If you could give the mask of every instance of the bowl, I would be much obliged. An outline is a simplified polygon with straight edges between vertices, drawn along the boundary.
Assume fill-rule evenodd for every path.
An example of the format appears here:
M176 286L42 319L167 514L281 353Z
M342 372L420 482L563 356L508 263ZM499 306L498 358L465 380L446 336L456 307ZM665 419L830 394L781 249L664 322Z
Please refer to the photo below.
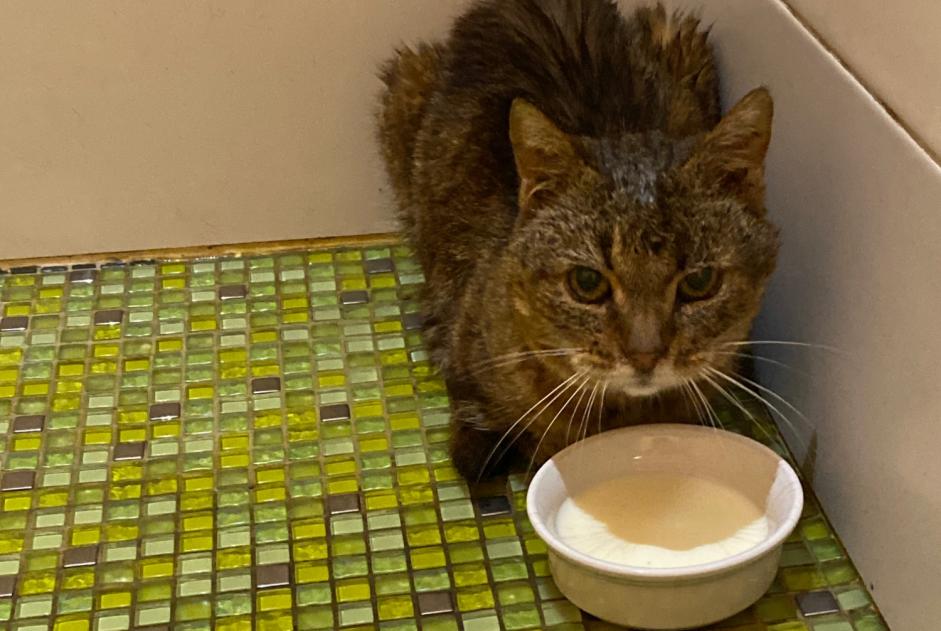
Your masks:
M605 432L564 449L538 470L527 492L527 512L538 536L547 544L550 571L561 592L579 608L603 620L620 625L644 629L687 629L719 622L749 607L769 589L777 571L783 544L796 525L803 509L803 492L798 476L785 460L762 444L735 433L698 426L661 424L636 426ZM556 515L564 500L604 481L634 473L667 473L702 476L740 492L764 509L769 525L768 536L753 548L714 562L673 568L651 568L630 566L588 556L561 541L556 528Z

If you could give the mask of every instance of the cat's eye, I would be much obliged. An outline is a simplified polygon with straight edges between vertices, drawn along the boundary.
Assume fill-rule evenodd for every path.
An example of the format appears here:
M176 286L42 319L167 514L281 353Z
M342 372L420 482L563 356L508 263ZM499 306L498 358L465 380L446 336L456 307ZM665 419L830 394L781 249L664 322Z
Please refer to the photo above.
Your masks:
M721 272L712 267L705 267L686 275L680 282L677 290L679 299L684 302L692 302L705 300L716 295L721 286L722 279Z
M600 271L585 266L577 266L568 272L568 286L574 297L581 302L588 303L598 303L606 299L610 291L610 286L606 278Z

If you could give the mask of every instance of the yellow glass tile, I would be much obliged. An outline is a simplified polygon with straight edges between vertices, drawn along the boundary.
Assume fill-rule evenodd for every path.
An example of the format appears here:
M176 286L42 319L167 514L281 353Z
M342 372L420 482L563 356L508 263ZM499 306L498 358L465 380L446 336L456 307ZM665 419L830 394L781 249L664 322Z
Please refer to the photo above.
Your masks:
M198 514L190 515L183 518L182 523L183 530L186 532L190 532L202 530L212 530L214 523L214 517L212 513L200 513Z
M32 495L29 493L17 493L6 495L3 500L3 510L6 512L28 511L32 506Z
M278 365L274 364L261 364L252 366L252 375L255 377L261 377L280 376L280 369Z
M418 415L414 413L398 413L390 416L390 427L393 431L397 431L417 429L420 427L420 421Z
M276 589L274 590L265 590L257 594L257 610L263 612L291 609L293 602L290 589Z
M95 581L95 570L77 569L75 570L69 570L64 573L62 585L63 589L70 590L88 589L94 585Z
M486 584L488 580L486 569L482 564L470 564L472 565L458 566L453 568L452 573L456 587L461 587Z
M112 432L108 429L96 429L94 430L86 430L84 436L84 445L110 445L112 441Z
M174 262L172 263L165 263L161 265L160 272L163 275L176 275L185 273L186 270L185 263Z
M41 508L50 508L64 506L68 504L69 494L68 490L48 490L40 493L39 496L38 506Z
M329 476L354 474L357 469L356 461L352 459L345 459L337 461L329 462L324 466L328 475Z
M380 355L380 361L384 366L406 364L408 361L408 357L406 351L402 350L395 350L384 352Z
M23 385L23 395L28 396L43 396L49 393L49 383L28 383Z
M494 607L494 600L492 592L488 586L481 586L481 587L458 591L457 598L458 609L461 611L471 611L483 609L488 609Z
M340 387L346 384L346 378L343 372L334 372L332 373L325 373L318 375L318 385L322 388Z
M97 341L106 341L119 339L121 336L121 328L118 326L105 326L101 327L97 327L94 332L94 339Z
M369 510L378 510L394 508L398 506L398 500L394 491L384 491L371 492L366 497L366 505Z
M24 540L22 534L6 532L0 532L0 554L6 554L17 553L22 550Z
M111 470L111 479L116 482L133 481L142 479L142 465L135 463L123 463L121 464L113 464Z
M71 533L71 542L72 546L80 546L93 545L99 543L100 539L100 527L96 526L89 526L87 527L74 527Z
M118 500L137 499L141 497L142 493L142 486L139 484L122 484L112 486L109 490L109 499L114 500Z
M152 582L139 587L137 591L137 597L139 602L152 602L162 600L169 600L173 594L173 587L171 582Z
M0 372L0 383L14 383L18 380L19 372L17 369L2 369Z
M16 393L16 387L12 385L5 385L0 387L0 398L13 398Z
M432 547L412 549L410 556L413 569L419 570L442 567L446 564L445 555L443 549L437 546Z
M109 358L118 356L120 349L118 345L109 345L95 344L93 353L95 358Z
M147 495L159 495L176 493L178 484L176 478L169 478L161 480L160 479L147 481Z
M410 546L416 547L439 544L441 543L441 536L437 526L431 526L429 527L410 529L408 533L408 540Z
M445 525L444 530L445 539L450 543L466 542L478 540L480 535L476 524L472 522L458 522Z
M252 333L251 338L252 343L261 343L276 342L278 339L278 335L276 331L267 330L269 331L257 331Z
M36 282L36 277L31 275L15 275L10 277L9 277L6 283L8 286L21 287L33 286Z
M223 451L235 451L248 449L249 445L249 437L245 434L228 434L221 437L221 447Z
M484 525L484 534L489 539L508 537L517 537L516 528L512 519L502 518L501 519L487 520Z
M195 332L217 330L217 324L216 319L202 318L200 319L195 319L190 322L190 330Z
M251 631L253 630L251 617L245 616L244 617L224 618L218 620L214 626L217 631ZM275 627L277 629L288 629L292 628L292 620L289 618L284 626Z
M383 416L384 410L382 403L377 401L371 401L369 402L356 403L353 407L353 414L355 418L361 418Z
M173 420L172 422L156 423L152 426L152 433L154 438L163 438L179 436L180 430L179 422Z
M317 413L312 410L296 411L298 410L289 410L287 413L288 427L294 427L298 425L311 425L316 427L317 419Z
M93 374L114 374L117 370L117 363L113 361L100 360L91 363L90 370Z
M379 599L377 606L380 620L388 620L410 618L414 617L414 611L411 596L393 596Z
M53 631L88 631L90 627L89 619L85 616L81 615L73 615L69 616L58 617L55 622L53 627Z
M440 465L435 467L435 473L434 477L437 482L445 482L460 480L460 474L454 467L447 465Z
M158 352L174 352L181 351L183 347L183 341L179 338L166 338L158 341L157 346Z
M432 489L427 486L416 485L416 486L405 487L400 489L400 500L402 504L408 506L434 502L434 495Z
M41 446L41 438L38 436L23 436L15 438L12 442L12 450L16 452L27 451L37 451Z
M280 412L276 411L270 412L256 414L254 421L255 428L259 428L280 427L282 424L282 418Z
M246 362L247 358L247 352L243 349L234 349L230 350L219 352L219 362L223 364L242 363Z
M365 278L346 278L341 281L340 288L344 291L359 290L363 290L367 289L367 284Z
M252 552L250 547L246 546L217 550L215 556L217 569L224 570L251 566L252 560Z
M293 616L289 613L283 613L278 615L266 615L258 617L256 623L256 631L281 631L293 628ZM362 631L364 630L351 628L350 631Z
M146 409L126 409L118 411L118 425L138 425L146 423L148 419L148 413Z
M60 380L56 382L56 392L59 394L77 394L81 392L83 388L83 385L81 381L68 381Z
M140 429L124 429L119 432L119 441L123 443L130 442L144 442L147 438L147 430L142 428Z
M325 582L329 580L329 568L324 564L300 564L295 569L295 579L297 583L306 583Z
M251 459L248 454L232 454L228 455L223 455L220 459L220 466L225 469L234 468L246 468L249 464Z
M150 370L150 360L145 358L140 359L131 359L125 360L124 367L125 372L133 372Z
M49 299L38 301L35 306L35 313L40 314L51 314L53 313L58 314L62 309L62 303L60 299Z
M286 490L282 487L270 487L268 488L260 488L256 489L254 494L256 503L263 503L273 501L284 501L286 498Z
M368 453L374 451L386 451L389 447L389 441L385 438L372 438L359 441L359 450L364 453Z
M52 572L39 572L27 573L20 578L17 591L21 595L30 595L52 593L56 587L56 575L54 571Z
M212 474L207 475L203 475L186 478L184 481L184 490L189 493L201 491L210 491L214 489L214 478Z
M208 386L193 386L188 389L187 395L189 400L209 399L214 396L214 387L206 385Z
M184 289L186 285L184 278L169 278L167 279L163 279L161 284L163 289Z
M299 540L315 538L324 538L326 535L326 528L324 522L320 521L304 521L292 523L292 532L294 540Z
M81 405L81 397L73 395L61 395L57 394L53 399L52 406L53 411L59 412L72 411L78 410Z
M402 330L402 323L397 320L395 321L379 322L374 324L374 328L375 332L381 334L399 332Z
M111 523L105 526L105 539L109 542L131 541L137 539L139 535L139 527L134 523L122 523Z
M307 323L309 320L309 315L307 311L295 311L282 314L282 320L284 324L296 324Z
M309 306L306 298L302 297L296 297L292 298L286 298L282 299L282 309L285 310L301 309L305 309Z
M22 350L17 348L16 349L0 350L0 366L17 366L21 363L22 357Z
M309 428L289 430L288 435L288 440L292 443L304 441L315 441L319 436L319 432L316 427L309 427Z
M383 275L381 276L376 276L370 280L370 284L373 289L384 289L396 287L396 279L391 275Z
M175 563L173 557L158 557L160 558L146 559L139 561L139 571L141 578L145 579L162 578L173 576Z
M336 586L336 594L338 602L348 602L369 600L371 597L371 591L369 583L367 579L352 579L338 582Z
M222 379L232 380L244 378L247 374L247 366L244 364L229 364L222 367L219 374Z
M211 510L214 506L214 495L210 492L202 492L198 493L184 493L181 497L181 509L186 512L200 510Z
M11 304L6 307L5 315L10 316L26 316L30 314L30 304Z
M428 469L423 466L410 467L398 469L396 474L397 480L400 485L407 485L422 484L430 482L430 475Z
M293 557L295 561L312 561L325 559L329 558L328 547L325 540L311 540L309 541L298 541L293 544Z
M132 598L131 593L126 591L120 591L116 592L110 592L102 593L99 597L99 609L108 609L128 607L130 606Z
M213 540L214 538L212 533L185 534L181 539L181 545L183 553L202 551L210 551L213 547Z
M332 254L328 252L312 252L308 254L308 262L312 264L327 264L332 262L333 258Z
M260 469L255 471L256 481L259 484L264 484L284 482L285 480L285 472L283 468L270 468L266 469Z
M354 477L349 479L344 479L330 480L328 483L328 491L332 494L341 494L354 493L358 491L358 482Z

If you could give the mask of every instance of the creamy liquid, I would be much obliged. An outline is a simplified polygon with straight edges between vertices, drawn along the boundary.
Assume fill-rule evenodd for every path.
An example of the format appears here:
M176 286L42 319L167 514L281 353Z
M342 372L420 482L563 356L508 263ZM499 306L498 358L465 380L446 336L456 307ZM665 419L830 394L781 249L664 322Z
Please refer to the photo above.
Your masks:
M743 494L712 480L680 474L660 473L640 473L603 482L565 500L556 516L556 530L561 539L576 550L593 557L619 564L651 568L683 567L716 561L750 549L766 538L770 528L763 510Z

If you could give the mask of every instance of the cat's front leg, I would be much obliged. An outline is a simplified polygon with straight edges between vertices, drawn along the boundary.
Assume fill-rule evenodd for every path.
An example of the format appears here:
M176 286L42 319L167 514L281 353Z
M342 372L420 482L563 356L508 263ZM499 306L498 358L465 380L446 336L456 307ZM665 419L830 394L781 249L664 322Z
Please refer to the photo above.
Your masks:
M461 475L469 482L487 479L509 473L512 467L520 461L519 453L508 438L501 440L505 433L488 429L485 415L480 404L474 401L456 399L451 401L451 433L449 446L452 462Z

